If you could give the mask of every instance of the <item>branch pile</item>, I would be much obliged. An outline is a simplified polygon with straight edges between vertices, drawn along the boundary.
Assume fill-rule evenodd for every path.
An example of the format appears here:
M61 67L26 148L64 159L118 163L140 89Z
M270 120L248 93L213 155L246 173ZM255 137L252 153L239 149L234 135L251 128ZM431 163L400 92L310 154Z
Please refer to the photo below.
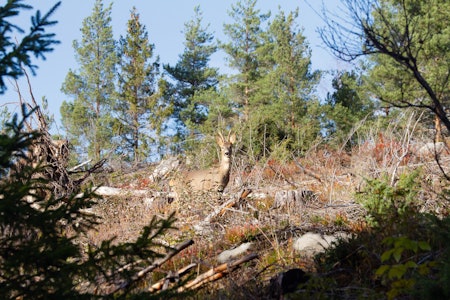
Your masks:
M49 133L48 119L42 111L40 107L37 103L33 94L28 74L23 70L28 82L31 103L26 102L22 96L17 81L16 85L22 110L23 117L26 117L24 123L28 132L37 132L39 136L36 143L31 146L25 160L18 162L20 168L30 164L34 168L38 167L41 172L35 177L45 179L48 183L47 188L49 192L57 197L65 197L77 191L79 187L87 178L91 174L102 167L105 161L98 162L92 167L84 171L84 175L76 179L72 179L69 175L77 172L67 170L70 152L68 140L54 140ZM30 113L26 112L30 109Z

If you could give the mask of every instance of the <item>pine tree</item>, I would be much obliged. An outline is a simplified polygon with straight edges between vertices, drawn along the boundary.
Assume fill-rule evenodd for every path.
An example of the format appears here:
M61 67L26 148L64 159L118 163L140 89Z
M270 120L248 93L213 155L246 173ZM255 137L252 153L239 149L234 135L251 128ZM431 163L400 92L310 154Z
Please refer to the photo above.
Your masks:
M303 34L295 22L298 17L298 10L287 15L283 11L279 12L272 21L265 35L266 41L260 52L259 61L261 78L256 83L257 90L255 94L251 108L251 116L253 127L259 129L256 133L260 141L265 141L264 148L269 150L281 141L285 141L284 145L291 150L306 150L319 134L320 126L316 113L312 111L318 106L317 99L312 95L320 77L320 72L311 70L311 51Z
M365 120L368 122L373 118L377 102L372 101L367 90L367 83L365 83L365 76L355 70L349 71L336 72L332 81L333 93L327 95L324 106L325 116L324 134L328 139L333 137L340 147L342 142L347 142L346 147L351 147L357 142L354 136L349 137L348 135L358 122Z
M78 72L70 70L62 86L62 91L73 98L73 102L64 101L61 108L62 122L71 143L76 146L79 153L98 160L105 154L115 149L112 142L116 134L117 123L112 114L114 106L116 66L118 59L111 23L111 13L112 3L105 9L101 0L96 0L94 6L92 14L83 21L81 43L75 40L73 45L80 68Z
M450 70L450 55L448 50L450 35L448 28L448 23L450 4L446 1L437 0L424 3L416 3L407 1L402 4L394 2L384 6L384 11L380 11L374 21L380 24L379 26L386 31L387 26L392 26L396 32L408 31L410 26L414 28L413 38L409 41L402 41L410 44L406 47L415 55L415 63L423 78L435 92L437 98L444 108L450 106L450 82L449 78ZM391 59L384 55L374 55L370 59L374 66L369 74L372 79L370 88L379 98L393 106L403 107L412 106L431 109L430 113L424 116L424 122L430 130L434 126L433 113L438 107L421 84L410 71L399 64L393 64ZM384 24L381 14L389 15L391 24ZM440 128L436 128L437 132L436 139L440 141ZM407 12L400 14L392 13L401 10ZM440 121L436 125L440 127Z
M369 76L373 79L372 89L381 100L393 106L402 108L411 107L428 110L450 130L450 120L445 107L449 105L450 75L450 55L448 50L450 46L450 35L448 23L450 8L450 3L445 0L419 1L377 0L372 1L354 0L344 0L344 4L347 10L346 23L342 23L343 17L338 21L332 17L333 13L325 13L324 18L327 22L327 26L320 31L322 38L325 43L337 57L347 61L354 60L362 56L368 56L375 67ZM349 24L353 25L350 29Z
M194 8L194 18L185 24L185 48L178 61L175 66L164 65L164 69L175 82L175 85L170 88L170 93L175 102L174 118L177 123L179 136L184 136L191 130L195 131L206 120L211 101L202 97L194 98L195 95L215 88L218 83L218 70L209 66L210 57L217 51L217 47L214 42L214 35L208 32L209 25L205 26L202 25L203 20L202 13L199 6Z
M148 33L144 25L140 23L139 15L133 7L127 26L127 35L120 38L120 63L119 82L120 94L117 103L116 110L120 123L121 150L132 160L136 163L147 157L152 139L152 134L151 130L156 131L156 136L160 133L162 124L170 106L161 101L161 96L157 90L157 86L159 71L159 58L157 57L152 61L155 46L149 42Z
M229 66L237 71L237 75L233 77L231 86L234 91L234 102L241 108L242 118L244 122L248 120L250 112L251 99L257 91L255 84L261 77L260 72L260 65L259 52L264 44L264 37L265 29L261 27L270 16L270 13L262 14L255 7L258 0L245 0L239 2L230 9L229 14L235 23L224 25L224 31L230 41L221 45L228 56Z

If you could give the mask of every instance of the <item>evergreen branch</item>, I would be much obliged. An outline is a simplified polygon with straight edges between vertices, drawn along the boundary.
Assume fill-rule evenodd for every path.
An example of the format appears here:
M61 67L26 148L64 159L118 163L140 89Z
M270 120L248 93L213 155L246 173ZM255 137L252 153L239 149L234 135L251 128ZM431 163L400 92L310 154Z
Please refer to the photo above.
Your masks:
M32 9L32 6L24 4L22 4L18 3L24 0L9 0L4 7L0 7L0 27L2 34L2 38L6 32L11 31L14 29L21 33L25 32L18 26L13 24L6 21L6 18L11 17L17 16L19 14L20 10Z
M32 9L32 6L19 3L23 0L9 0L6 5L0 8L0 31L1 35L0 52L0 95L6 90L6 85L4 81L4 77L11 77L15 79L23 75L22 65L29 68L34 76L37 66L32 63L29 53L33 53L36 58L46 59L44 53L54 51L52 45L61 43L54 39L55 33L45 33L45 29L50 26L54 25L58 22L49 20L61 3L61 1L57 2L42 18L39 9L31 19L32 25L28 34L18 43L13 43L9 34L16 30L20 33L25 32L21 28L6 21L5 19L18 15L21 10L28 9Z

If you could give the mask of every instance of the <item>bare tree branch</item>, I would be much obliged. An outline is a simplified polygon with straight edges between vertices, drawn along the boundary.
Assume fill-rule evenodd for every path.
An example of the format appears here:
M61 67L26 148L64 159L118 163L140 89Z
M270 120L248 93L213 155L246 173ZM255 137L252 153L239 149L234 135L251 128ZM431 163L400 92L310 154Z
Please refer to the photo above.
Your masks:
M334 13L322 8L322 18L326 24L324 28L319 29L319 33L324 43L337 58L346 61L352 61L359 58L371 55L384 55L392 59L392 63L400 67L409 74L424 90L431 101L430 104L425 104L421 101L414 102L418 99L405 99L401 102L382 100L398 107L414 107L428 109L440 119L446 128L450 131L450 121L445 111L444 103L446 99L445 92L448 88L450 72L448 68L440 81L440 86L430 81L422 66L429 60L434 58L425 52L424 44L434 35L434 26L423 26L424 18L432 18L428 13L430 6L436 3L426 2L420 2L424 7L420 13L411 8L412 4L405 0L401 0L394 3L382 0L342 0L345 9L341 9L340 13Z

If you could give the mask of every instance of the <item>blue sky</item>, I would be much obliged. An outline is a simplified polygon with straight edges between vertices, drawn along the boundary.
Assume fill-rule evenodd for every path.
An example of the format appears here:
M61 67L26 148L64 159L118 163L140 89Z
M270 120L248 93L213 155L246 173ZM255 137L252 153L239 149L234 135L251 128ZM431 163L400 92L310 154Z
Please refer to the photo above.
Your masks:
M227 37L223 33L223 24L233 22L228 15L231 5L238 1L190 0L115 0L112 7L112 22L115 38L125 34L127 21L130 16L130 10L135 6L142 22L146 26L150 40L155 46L155 52L160 58L161 63L175 64L184 49L184 24L193 18L195 6L199 5L203 15L204 26L209 24L209 30L218 40L226 41ZM92 13L94 0L84 0L80 1L64 0L52 18L59 23L50 29L62 43L55 46L55 50L46 55L47 59L35 61L39 68L36 76L31 77L32 90L37 101L45 96L48 100L50 113L54 114L58 125L52 131L56 133L62 133L58 128L60 121L59 109L63 101L71 99L59 91L69 69L77 70L78 68L72 44L74 40L81 40L81 33L82 21ZM299 7L299 16L297 21L312 49L312 69L328 70L341 69L346 65L332 57L323 45L316 30L324 23L316 12L320 12L322 1L314 0L258 0L257 7L263 13L271 11L273 16L279 11L279 7L287 13ZM5 94L0 96L0 106L5 103L14 103L8 106L17 113L18 95L12 82L8 81L8 90ZM223 53L218 53L211 58L211 66L220 68L223 72L227 70L226 63ZM43 14L57 2L53 0L30 1L35 9L40 9ZM28 29L30 22L30 14L21 14L14 21L24 29ZM339 0L323 0L326 8L333 11L337 9ZM22 95L25 99L29 99L28 87L22 78L19 83ZM324 95L329 89L329 83L323 82L318 88L319 94ZM105 7L112 1L104 0Z

